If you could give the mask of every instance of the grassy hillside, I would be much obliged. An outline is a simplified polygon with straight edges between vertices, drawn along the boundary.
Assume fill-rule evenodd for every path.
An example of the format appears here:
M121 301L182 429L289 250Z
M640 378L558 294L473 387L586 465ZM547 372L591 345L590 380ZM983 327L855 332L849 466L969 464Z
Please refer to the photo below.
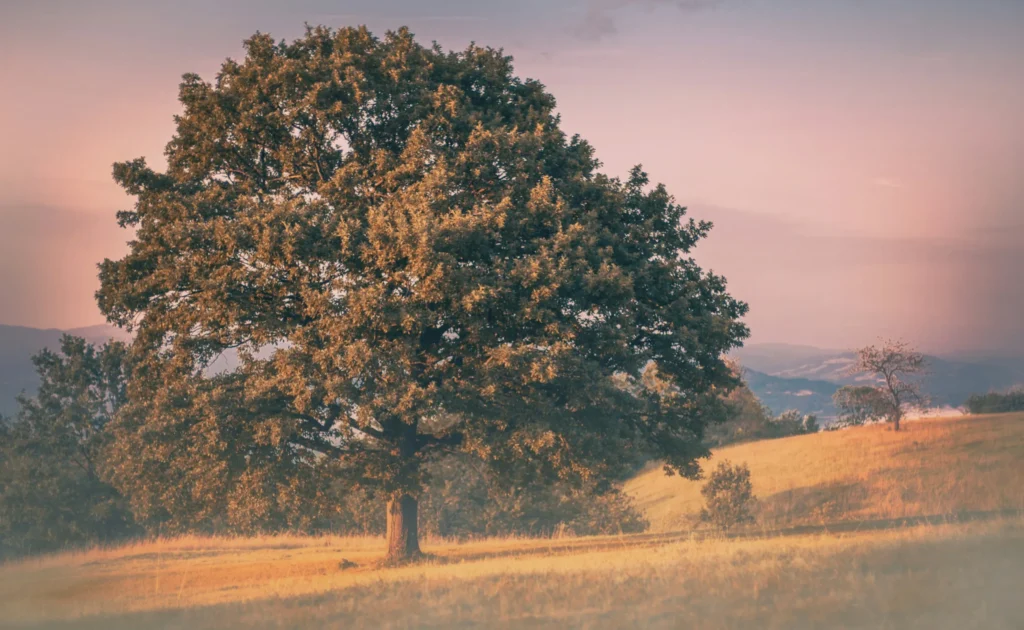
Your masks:
M460 545L432 543L425 549L436 556L432 562L404 568L376 569L374 561L383 556L383 545L377 540L276 538L241 541L187 539L55 558L0 568L0 624L12 627L139 628L246 628L454 627L845 628L1024 628L1019 592L1024 580L1024 528L1019 521L1006 521L774 538L695 540L666 535L545 541L489 541ZM358 563L357 567L341 568L343 559Z
M380 568L384 547L382 539L283 536L245 539L183 538L43 557L0 566L0 626L102 628L339 627L487 627L904 628L1024 628L1019 596L1024 586L1024 414L911 423L900 434L869 428L734 446L716 455L749 463L766 518L759 527L726 539L680 526L697 506L697 485L648 470L628 485L660 531L633 536L528 540L488 540L462 544L436 540L425 543L430 560L408 567ZM938 514L945 516L908 525L878 519Z
M722 459L749 464L755 494L760 500L760 522L764 528L1008 510L1024 511L1024 413L909 421L898 434L886 426L874 426L730 446L716 451L706 470ZM689 526L692 515L701 508L700 483L665 475L660 468L653 467L627 483L625 490L648 516L654 531L671 531Z

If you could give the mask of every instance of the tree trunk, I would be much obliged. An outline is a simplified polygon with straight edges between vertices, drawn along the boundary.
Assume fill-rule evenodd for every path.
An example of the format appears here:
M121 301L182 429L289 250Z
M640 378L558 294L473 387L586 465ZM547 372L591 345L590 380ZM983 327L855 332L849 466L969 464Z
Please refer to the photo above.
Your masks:
M401 562L418 557L421 553L418 542L418 503L416 498L407 494L395 494L387 502L386 535L388 546L387 561L394 563Z
M893 419L894 425L894 431L899 433L900 429L900 419L901 419L899 415L895 415Z
M393 453L398 457L400 469L397 488L393 487L388 497L386 517L386 536L388 547L386 562L399 564L421 555L418 539L418 503L414 489L418 479L417 473L418 463L416 455L418 449L417 430L417 422L404 423L399 417L389 418L384 430L392 436Z

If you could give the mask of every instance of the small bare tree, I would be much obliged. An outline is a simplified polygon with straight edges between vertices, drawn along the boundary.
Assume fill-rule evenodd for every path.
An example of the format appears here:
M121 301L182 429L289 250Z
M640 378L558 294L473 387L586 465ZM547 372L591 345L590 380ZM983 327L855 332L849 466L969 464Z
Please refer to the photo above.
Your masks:
M851 370L852 374L869 374L879 378L879 384L874 386L879 395L885 417L893 424L895 432L900 430L900 421L904 418L906 405L914 403L923 404L925 400L922 394L919 380L913 380L913 376L926 374L927 362L924 355L912 348L907 342L900 340L886 340L878 346L867 346L857 351L857 360Z

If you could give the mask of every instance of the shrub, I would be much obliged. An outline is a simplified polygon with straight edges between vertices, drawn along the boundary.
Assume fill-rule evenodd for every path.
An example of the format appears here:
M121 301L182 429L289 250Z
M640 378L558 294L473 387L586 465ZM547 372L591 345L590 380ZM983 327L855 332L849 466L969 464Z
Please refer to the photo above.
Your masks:
M648 522L629 497L613 486L599 487L592 483L577 487L562 483L523 484L516 480L497 476L464 457L448 455L429 462L425 467L427 482L422 493L418 520L419 532L425 535L454 539L466 539L485 536L547 536L559 531L580 535L638 533L647 530ZM343 535L379 536L385 533L385 511L381 505L382 493L372 485L353 484L338 475L333 482L307 499L307 505L282 504L287 521L263 520L261 532L291 531L303 533L330 532ZM247 533L227 522L219 529L201 528L186 521L181 531L213 531L219 533ZM305 514L314 514L318 517L312 520L300 518Z
M1001 413L1024 410L1024 388L1015 388L1006 393L991 392L983 395L976 394L971 396L965 404L967 411L972 414Z
M711 474L701 491L706 503L700 514L700 519L719 529L727 530L742 524L754 522L752 510L754 500L749 469L746 464L733 465L728 461L722 461Z
M819 429L816 416L812 414L803 415L797 410L787 410L778 416L771 419L763 430L761 438L778 438L818 432Z

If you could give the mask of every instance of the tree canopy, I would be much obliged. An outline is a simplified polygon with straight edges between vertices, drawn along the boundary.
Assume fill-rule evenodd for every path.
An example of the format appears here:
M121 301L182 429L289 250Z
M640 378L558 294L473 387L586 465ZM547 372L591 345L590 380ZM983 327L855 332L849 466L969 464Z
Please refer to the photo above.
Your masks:
M105 478L105 449L110 442L106 427L124 402L127 366L125 345L114 342L97 349L76 336L63 336L59 352L44 350L32 358L41 382L36 397L19 396L19 413L9 423L0 418L0 555L52 550L70 545L110 540L138 531L126 503Z
M141 488L149 475L167 474L189 484L147 498L146 514L173 513L175 501L200 500L205 492L222 492L238 510L273 510L275 502L300 499L311 476L330 461L330 473L376 489L388 498L389 551L396 558L417 553L415 520L425 461L446 450L461 450L496 468L516 466L525 482L608 478L637 456L663 459L670 471L697 475L704 427L721 411L718 396L737 382L721 357L745 337L745 305L728 295L724 278L702 270L688 254L712 226L686 217L684 208L636 167L624 181L601 174L591 145L561 131L554 99L539 82L515 77L511 59L498 50L473 46L457 53L421 46L405 28L377 39L364 28L315 28L288 44L259 33L246 41L243 61L226 60L213 83L186 74L180 88L181 114L166 150L167 172L153 171L142 158L114 165L114 178L137 202L118 221L136 233L126 257L101 263L99 305L110 321L134 331L139 368L128 391L132 401L118 420L117 466ZM214 375L206 367L229 349L239 353L239 369Z

